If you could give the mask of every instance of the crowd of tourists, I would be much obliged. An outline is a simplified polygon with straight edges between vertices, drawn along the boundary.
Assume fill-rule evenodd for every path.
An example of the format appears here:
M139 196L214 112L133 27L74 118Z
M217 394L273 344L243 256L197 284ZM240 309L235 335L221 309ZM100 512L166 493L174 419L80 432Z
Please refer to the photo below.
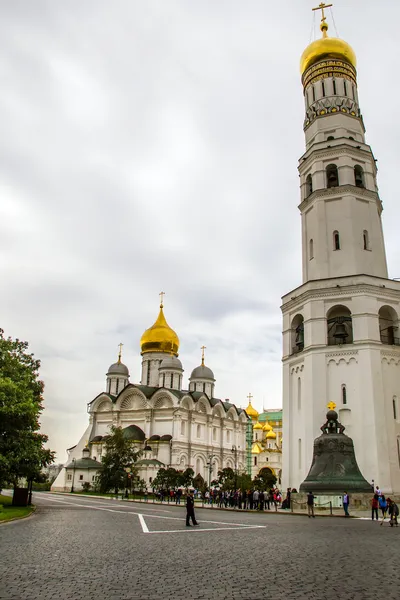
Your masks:
M275 487L267 491L261 491L253 489L245 490L223 490L216 488L208 490L203 493L198 490L194 490L194 497L202 501L207 504L220 508L230 508L248 510L257 510L262 511L267 510L290 509L291 503L291 491L289 487L284 500L278 488ZM158 493L159 500L173 502L180 505L184 494L182 489L176 490L160 490Z
M380 510L382 515L382 519L381 524L382 525L387 515L389 516L389 522L391 526L398 526L398 521L399 509L397 504L389 496L387 499L378 486L377 486L373 497L371 501L372 509L372 520L376 519L378 521L378 510Z

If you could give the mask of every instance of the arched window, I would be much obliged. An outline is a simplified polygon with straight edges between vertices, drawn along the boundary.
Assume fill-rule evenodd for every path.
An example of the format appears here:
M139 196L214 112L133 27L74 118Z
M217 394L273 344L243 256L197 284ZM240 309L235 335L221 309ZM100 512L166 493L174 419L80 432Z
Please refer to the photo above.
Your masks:
M334 136L328 136L327 139L327 141L331 141L335 139Z
M293 318L291 326L291 354L296 354L294 353L301 352L304 348L304 319L302 315L298 314Z
M216 441L217 437L217 430L215 426L213 429L213 440Z
M309 244L309 260L311 260L315 257L314 256L313 239L310 239Z
M369 237L368 232L369 231L365 230L363 232L363 244L364 250L369 250Z
M327 188L336 187L339 185L338 170L336 165L334 164L329 164L326 168L326 176Z
M397 419L397 398L395 395L392 400L393 410L393 416L396 421Z
M342 386L342 404L345 405L347 404L347 393L346 386L344 383Z
M173 389L173 376L174 378L173 374L171 374L170 381L170 388Z
M196 470L197 474L202 474L200 473L201 469L201 462L199 458L196 461Z
M227 430L227 443L230 443L231 439L231 431L229 430Z
M254 459L254 466L257 466L257 456L255 456Z
M185 421L183 420L182 419L181 424L180 431L181 435L185 435Z
M392 307L388 306L382 306L379 311L379 319L380 339L382 343L390 345L400 345L400 339L398 336L398 317L396 311Z
M108 382L108 392L110 395L111 391L111 379L109 379Z
M118 394L119 384L119 380L117 377L116 382L116 395Z
M360 188L364 188L365 187L364 180L364 173L362 167L359 165L355 165L354 169L354 173L355 185Z
M328 312L327 317L327 331L328 345L339 345L352 343L353 341L352 319L350 310L346 307L341 305L333 306Z
M333 232L333 249L336 250L340 250L340 236L338 231L337 230Z
M312 174L308 174L306 178L306 197L307 197L312 194L313 190Z
M298 405L298 409L300 412L301 408L301 379L302 378L298 377L298 391L297 395Z
M201 425L199 424L198 423L197 428L196 434L197 438L200 438L201 436Z

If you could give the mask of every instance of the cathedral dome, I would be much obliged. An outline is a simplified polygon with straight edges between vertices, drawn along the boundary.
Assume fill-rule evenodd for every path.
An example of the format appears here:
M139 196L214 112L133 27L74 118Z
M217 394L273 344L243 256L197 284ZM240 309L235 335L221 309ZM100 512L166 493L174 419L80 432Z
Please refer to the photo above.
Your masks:
M176 357L172 355L171 355L163 359L159 368L160 370L162 369L166 369L170 370L172 369L183 370L182 364L180 360Z
M356 66L356 56L354 51L348 43L341 39L328 37L327 33L328 25L324 21L321 26L323 37L311 43L304 51L301 57L300 64L300 70L302 75L311 66L320 60L329 59L340 59L349 63L355 68Z
M272 431L273 428L272 427L267 420L265 424L263 427L263 431L270 432L268 431Z
M253 429L256 430L262 430L263 428L263 426L258 422L254 425Z
M208 367L204 365L200 365L193 370L190 377L190 380L195 379L207 379L215 381L214 375L211 369Z
M257 420L259 415L258 411L252 407L251 402L250 400L248 406L245 410L248 416L253 420Z
M111 365L108 370L107 375L108 376L113 375L117 375L129 377L129 371L126 365L125 366L122 362L118 361L118 362Z
M266 439L276 439L276 433L272 430L268 432L266 436Z
M163 303L160 306L160 311L156 321L152 326L144 332L141 338L141 353L156 352L172 353L177 356L179 347L179 339L176 333L171 329L166 321L163 311Z

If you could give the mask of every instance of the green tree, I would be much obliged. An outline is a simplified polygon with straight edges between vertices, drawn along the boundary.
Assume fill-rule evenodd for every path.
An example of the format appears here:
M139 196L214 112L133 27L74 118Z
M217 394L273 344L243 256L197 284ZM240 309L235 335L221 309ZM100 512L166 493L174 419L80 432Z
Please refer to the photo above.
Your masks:
M235 488L235 473L233 469L229 467L226 467L219 471L218 472L218 481L220 486L222 490L230 490Z
M253 484L256 489L260 491L265 491L269 490L275 486L277 479L272 473L269 469L263 468L259 473L253 480Z
M166 468L161 468L159 469L155 478L152 483L152 487L155 489L175 489L178 484L178 478L179 474L177 470L171 467Z
M194 476L193 483L193 487L203 493L206 491L207 487L206 483L204 479L201 475L202 474L197 474L195 478Z
M252 488L252 481L251 476L246 473L243 473L238 475L237 480L237 488L242 490L243 492Z
M194 475L194 471L192 468L188 467L183 472L179 472L178 475L177 482L177 486L180 487L188 488L192 486L193 482Z
M126 469L130 468L133 475L135 475L135 471L134 466L141 453L135 450L131 441L124 438L123 431L121 427L110 426L111 434L106 438L105 447L105 454L102 458L102 467L98 475L97 483L101 492L104 493L114 489L116 496L119 490L126 487L127 477L127 473Z
M30 482L39 477L41 469L54 462L54 452L44 448L44 444L48 441L48 437L39 432L40 426L39 418L43 410L43 394L44 384L39 378L40 361L34 358L34 355L28 352L28 343L10 337L4 338L4 331L0 328L0 489L6 484L11 484L16 488L20 478L24 477Z

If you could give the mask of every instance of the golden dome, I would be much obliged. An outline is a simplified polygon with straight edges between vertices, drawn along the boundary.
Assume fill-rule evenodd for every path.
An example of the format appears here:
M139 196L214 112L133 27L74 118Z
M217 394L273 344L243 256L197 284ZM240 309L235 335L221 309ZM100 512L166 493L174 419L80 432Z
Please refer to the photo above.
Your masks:
M328 28L327 23L323 22L321 26L323 37L311 43L304 51L301 57L300 64L301 75L312 65L320 60L327 59L341 59L349 63L355 68L356 66L356 57L355 53L349 44L343 40L338 38L329 38L326 32Z
M276 439L276 433L272 430L268 432L266 436L266 439Z
M253 426L253 429L260 430L264 429L263 428L262 425L258 422Z
M248 416L253 420L257 420L259 415L258 411L252 407L251 402L250 400L248 406L245 410Z
M272 431L273 428L272 427L269 423L270 422L266 421L264 426L263 427L263 431L270 432L268 431Z
M163 311L163 305L161 302L160 311L156 321L152 326L143 333L140 341L142 354L149 352L161 352L178 355L179 343L179 339L176 333L171 329L166 321Z

